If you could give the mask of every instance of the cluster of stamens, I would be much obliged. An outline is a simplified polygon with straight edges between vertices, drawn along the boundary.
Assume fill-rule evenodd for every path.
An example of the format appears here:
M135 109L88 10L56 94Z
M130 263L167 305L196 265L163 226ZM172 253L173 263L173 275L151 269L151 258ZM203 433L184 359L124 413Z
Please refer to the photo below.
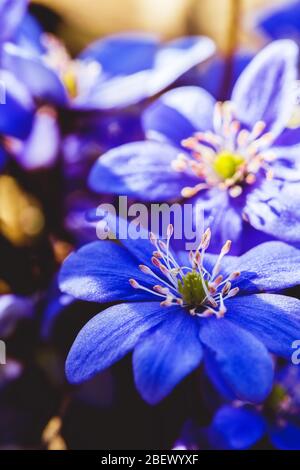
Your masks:
M166 243L159 239L152 233L150 233L150 239L155 249L151 261L156 270L145 265L139 265L141 271L155 279L156 283L152 288L144 287L134 279L129 280L131 286L136 289L141 289L154 295L161 298L161 306L168 307L174 305L178 305L186 309L192 316L207 317L214 315L218 318L222 318L226 312L225 300L236 295L239 291L238 287L232 287L232 282L239 277L240 272L233 272L231 275L224 279L222 274L220 274L222 258L230 251L231 242L227 241L223 247L217 260L211 272L207 271L204 266L204 259L205 253L209 245L211 237L211 233L210 228L206 230L202 237L198 247L195 251L190 251L189 256L190 266L180 266L176 260L170 249L170 240L173 234L173 226L169 224Z
M234 106L232 102L216 103L213 118L213 131L199 132L182 142L182 146L190 151L187 153L180 153L172 166L177 171L184 172L190 170L202 181L194 187L185 187L182 191L182 197L191 197L204 189L208 189L216 186L224 190L228 190L231 197L237 197L241 195L245 184L254 184L257 178L257 173L262 169L265 173L267 178L271 179L273 175L270 164L275 158L274 154L267 150L274 138L270 132L265 132L266 124L262 121L258 121L251 130L244 129L235 117Z

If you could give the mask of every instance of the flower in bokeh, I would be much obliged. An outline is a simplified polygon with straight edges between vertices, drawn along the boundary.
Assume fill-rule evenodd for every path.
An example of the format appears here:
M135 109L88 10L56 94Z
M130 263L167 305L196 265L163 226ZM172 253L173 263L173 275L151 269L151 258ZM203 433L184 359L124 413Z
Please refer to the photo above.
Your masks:
M2 53L2 64L7 70L5 79L9 90L8 98L13 102L9 109L9 117L5 114L1 131L15 138L22 138L23 142L10 142L8 149L23 166L28 169L51 166L57 157L60 140L59 130L68 137L64 143L63 149L74 158L78 153L73 151L69 138L79 146L87 142L88 154L93 153L93 148L97 145L106 149L125 141L122 130L125 126L127 139L136 134L136 129L140 130L140 115L119 116L120 110L145 100L162 91L191 69L211 56L215 49L212 41L205 37L185 37L162 45L156 36L128 33L99 40L91 45L73 60L61 42L52 35L43 34L37 39L43 46L42 50L17 43L4 43ZM64 123L62 131L59 127L65 119L56 120L55 112L49 107L56 108L60 114L65 109L73 108L74 114L68 116L69 124ZM36 158L38 142L45 142L46 138L48 143L43 146L43 152ZM97 114L98 111L115 111L114 116L107 117ZM94 111L93 115L88 115L85 111ZM22 83L17 82L22 76ZM45 114L43 106L47 106ZM80 115L75 114L81 111Z
M258 28L264 32L269 38L274 39L290 38L299 41L300 37L300 0L290 0L283 4L266 8L257 16L256 21Z
M254 445L263 437L267 434L273 446L278 449L283 450L300 450L300 391L299 386L300 370L298 366L289 365L280 370L277 374L273 391L265 403L262 408L257 409L248 405L237 403L236 406L232 405L224 405L216 412L211 425L208 430L208 434L211 446L215 448L222 448L238 450L250 448Z
M182 87L166 93L144 113L144 128L150 140L128 144L110 151L99 159L92 170L89 180L90 187L97 192L122 194L148 201L185 200L204 210L208 224L212 226L215 236L213 249L218 251L228 238L233 240L237 251L244 250L256 243L263 234L294 243L300 243L299 184L299 150L300 136L296 128L291 141L284 131L292 112L295 97L293 92L297 74L298 47L292 41L286 40L273 43L258 54L240 76L233 90L231 101L218 104L206 90L195 87ZM245 235L251 227L256 229L255 236Z
M173 229L170 225L166 243L156 238L154 234L143 233L143 240L122 240L123 247L111 241L98 241L88 244L67 258L60 273L60 287L62 291L79 299L101 303L119 302L95 316L79 333L70 351L66 365L67 378L74 383L86 380L114 363L133 350L133 366L136 385L144 399L153 405L166 397L179 382L199 365L203 358L212 381L223 386L224 393L255 403L263 401L271 390L273 378L273 363L268 351L287 357L291 354L291 344L296 337L300 327L299 300L274 293L297 283L299 278L299 251L281 242L271 242L258 246L240 257L224 258L230 249L230 241L226 242L219 256L206 254L211 236L209 228L204 234L197 250L188 254L184 252L176 253L169 247ZM125 222L119 219L119 230L124 230Z
M102 39L92 44L73 61L63 45L53 36L44 35L45 54L33 54L13 44L4 44L3 61L5 67L10 70L17 76L21 76L23 82L35 98L63 106L70 105L75 108L91 110L123 108L137 103L153 96L165 89L185 73L211 56L215 50L213 42L207 37L189 37L181 38L162 45L155 36L140 34L127 33Z

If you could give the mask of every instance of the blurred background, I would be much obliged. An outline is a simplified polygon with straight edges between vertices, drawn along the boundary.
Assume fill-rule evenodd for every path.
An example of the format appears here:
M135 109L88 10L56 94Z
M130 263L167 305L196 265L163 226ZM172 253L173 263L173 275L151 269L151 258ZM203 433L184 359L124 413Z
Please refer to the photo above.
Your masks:
M79 0L34 0L34 3L48 7L57 13L62 21L59 27L59 32L74 51L79 49L97 37L121 31L136 30L161 33L163 39L188 34L205 34L213 38L224 52L230 47L227 36L232 16L232 10L238 8L242 22L239 28L239 38L241 43L250 48L256 47L253 41L253 31L251 27L251 14L257 14L258 10L287 3L287 0L87 0L83 2Z

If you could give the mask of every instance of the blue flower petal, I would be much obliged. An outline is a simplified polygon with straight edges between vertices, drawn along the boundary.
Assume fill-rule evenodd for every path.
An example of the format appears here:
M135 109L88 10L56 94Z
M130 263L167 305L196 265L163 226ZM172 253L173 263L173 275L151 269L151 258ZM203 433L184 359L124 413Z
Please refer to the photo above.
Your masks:
M45 48L42 42L42 38L44 32L40 24L33 15L27 13L24 18L15 35L14 36L14 42L27 50L37 54L45 52Z
M197 131L206 131L212 129L212 125L213 113L215 102L214 98L201 87L183 87L172 90L163 95L143 113L143 125L148 138L170 142L180 147L183 139L190 137Z
M262 438L266 430L265 420L254 410L248 409L244 407L236 408L232 406L225 405L219 409L215 415L209 429L209 436L212 447L221 449L243 450L252 447L256 442Z
M269 36L273 39L290 38L294 37L296 40L299 36L300 32L300 4L298 0L291 0L289 1L277 6L273 4L271 8L264 9L263 13L258 18L258 27Z
M203 36L192 36L188 37L182 37L169 42L162 46L158 51L155 57L154 67L149 80L150 91L150 96L161 91L194 67L206 60L214 54L215 50L215 44L210 38Z
M86 245L68 257L64 263L60 272L59 279L59 286L62 291L79 299L96 302L108 302L126 300L145 300L150 299L155 300L154 295L149 294L141 290L136 290L130 286L129 281L132 278L141 283L145 286L150 287L156 282L151 277L144 274L138 269L139 261L136 259L122 247L111 241L97 241Z
M288 128L284 129L282 133L276 139L273 144L276 151L277 146L279 151L280 147L284 147L284 151L288 147L296 145L299 145L300 141L300 127L295 127L297 128ZM273 152L273 147L272 150Z
M300 250L282 242L276 241L271 241L257 246L236 259L236 264L235 268L241 272L241 276L236 283L243 292L248 293L266 291L278 291L292 287L299 283L300 275Z
M52 113L48 108L42 108L36 113L31 132L23 147L15 156L20 165L27 170L32 170L52 167L55 163L59 153L60 135L55 113Z
M135 347L133 355L133 363L135 382L138 389L144 400L153 405L165 398L181 380L198 366L202 358L202 348L200 343L198 334L199 330L199 325L198 321L190 317L183 311L181 307L174 307L170 312L169 308L166 312L166 319L155 328L147 332L139 341Z
M227 386L238 399L255 403L262 402L268 395L271 391L274 373L272 360L265 346L250 333L225 318L222 319L210 318L203 322L200 331L200 338L205 347L205 352L210 360L210 366L214 366L222 377Z
M34 116L34 103L28 91L20 81L11 73L1 69L0 76L1 84L2 84L0 92L1 100L5 98L5 103L0 103L0 133L19 138L24 139L30 134ZM4 83L4 90L2 88Z
M148 230L141 226L136 225L135 221L128 221L121 217L117 217L108 211L103 211L102 209L97 211L96 216L102 223L105 219L105 229L112 233L122 244L136 259L138 263L142 263L149 267L155 249L154 245L151 243ZM161 276L161 271L153 265L151 269ZM147 283L149 282L149 275L145 279L140 277L142 279ZM101 233L103 230L103 226L102 224L100 231Z
M276 157L272 164L272 171L275 179L278 180L290 182L296 182L300 183L300 161L299 157L300 151L300 130L299 128L298 136L298 140L296 145L292 145L285 147L273 147L272 152Z
M232 240L232 254L239 254L243 243L243 237L241 236L243 229L243 222L239 206L233 204L227 193L218 189L212 189L201 193L193 198L193 203L196 211L203 211L206 226L211 228L212 234L213 234L209 250L215 253L219 253L222 247L227 240Z
M97 41L88 46L80 55L79 59L88 61L95 60L100 63L105 76L109 77L130 75L141 71L151 69L153 65L155 54L159 45L159 40L155 35L139 33L124 33L114 35Z
M115 50L108 61L106 46L103 46L103 72L103 79L96 84L81 104L88 108L110 109L130 106L155 95L164 90L183 74L213 54L214 48L213 42L205 37L184 38L168 43L157 50L153 57L153 39L143 37L140 44L135 35L132 39L124 38L124 45L121 38L106 40L106 45ZM128 59L123 61L118 50L129 49L131 54L122 54ZM119 54L116 62L120 61L120 65L113 63L114 54ZM95 50L94 54L101 59L101 54ZM93 54L89 53L85 57L92 58Z
M226 301L226 306L228 310L226 314L228 319L237 325L248 330L264 344L272 352L280 356L290 358L293 353L292 343L299 338L300 324L300 300L286 296L274 294L258 294L256 295L235 297Z
M163 201L181 198L181 191L184 186L193 186L198 182L197 178L187 173L181 173L173 170L171 164L176 158L178 154L178 150L170 145L153 142L137 142L121 146L110 151L100 157L94 166L89 177L89 185L92 190L101 193L114 193L120 195L134 196L146 201Z
M279 180L264 181L261 186L256 188L248 194L245 207L244 212L251 225L256 229L284 241L296 244L300 242L300 185L297 179L297 173L295 172L296 181L292 182L283 182Z
M78 383L86 380L115 363L133 349L142 334L162 321L166 314L166 310L162 308L158 302L144 302L146 303L124 304L116 305L105 310L94 317L87 323L79 333L72 346L66 361L66 373L68 380L72 383Z
M239 120L251 127L258 121L265 121L268 129L275 135L279 135L288 122L290 118L294 104L293 84L297 78L298 48L295 42L288 40L284 40L274 42L261 51L252 61L248 67L243 71L234 88L232 98L236 106L236 109Z
M272 443L274 447L280 450L300 450L300 427L293 424L287 423L281 426L273 427L270 431L270 438Z
M1 20L0 41L5 41L11 38L20 24L25 14L27 8L28 0L2 0L0 4L0 16Z
M22 82L28 89L35 98L59 105L66 105L68 100L66 90L62 82L54 71L44 63L40 57L11 43L6 43L3 47L3 53L2 58L5 68L13 72L15 76L22 77Z
M204 68L197 72L198 76L197 77L196 83L210 93L217 99L224 100L231 99L227 92L231 92L237 79L245 68L250 62L253 57L253 54L246 53L243 51L238 51L232 58L232 67L230 77L230 82L226 84L227 62L223 56L217 56Z

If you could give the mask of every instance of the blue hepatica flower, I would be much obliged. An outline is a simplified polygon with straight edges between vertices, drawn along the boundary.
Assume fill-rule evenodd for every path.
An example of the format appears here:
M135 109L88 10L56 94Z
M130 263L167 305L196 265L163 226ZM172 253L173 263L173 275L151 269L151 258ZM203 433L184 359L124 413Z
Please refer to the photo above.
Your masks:
M275 448L282 450L300 450L300 393L299 389L300 367L290 365L283 368L277 375L274 388L270 396L264 405L263 409L256 409L248 405L243 404L231 405L225 405L220 408L215 415L211 425L208 430L208 434L211 445L215 448L237 449L246 449L251 447L257 443L263 436L267 435Z
M213 382L222 386L226 393L243 400L256 403L264 400L271 390L273 378L273 362L268 351L286 357L291 356L291 344L299 336L300 318L300 300L275 293L296 284L299 280L300 252L295 248L281 242L268 242L253 249L240 257L230 257L223 259L230 249L230 241L226 242L219 256L206 254L211 236L209 228L205 231L198 249L193 252L175 252L169 247L173 227L169 225L167 242L159 241L153 233L138 240L122 239L122 246L110 241L98 241L88 244L67 258L60 273L60 287L63 292L83 300L103 303L118 302L97 315L85 325L78 335L69 353L66 364L66 373L70 382L77 383L88 379L111 365L133 350L133 367L136 386L144 399L153 405L168 395L183 378L197 368L203 359ZM120 219L119 226L124 233L125 222Z
M4 44L3 59L3 64L17 76L22 76L22 80L34 97L61 106L70 106L77 109L98 110L108 110L122 108L133 105L153 96L162 91L188 71L208 58L214 53L215 47L213 42L207 37L184 37L162 45L156 37L151 35L127 33L113 36L97 41L84 50L76 60L72 60L63 45L55 38L51 36L44 36L44 44L47 51L43 54L36 54L14 44Z
M298 128L287 134L285 130L295 105L294 87L297 76L298 48L294 42L287 40L273 42L257 55L241 74L232 91L231 101L217 104L214 98L204 89L196 87L182 87L166 93L145 112L143 120L145 129L150 140L121 146L104 154L93 167L89 180L90 187L97 192L123 194L149 201L184 200L203 208L208 222L216 235L214 242L218 250L228 238L234 241L236 250L241 249L238 244L256 242L259 231L268 236L275 237L295 244L300 242L300 204L299 167L300 133ZM245 235L252 227L256 230L256 238Z
M138 103L158 93L170 85L185 73L212 55L215 48L213 42L205 37L186 37L161 45L157 38L148 35L136 34L118 35L103 39L89 46L76 60L72 60L64 46L55 37L48 35L41 35L31 27L31 36L36 39L37 46L24 41L24 34L18 42L4 43L2 53L2 63L7 70L1 74L6 74L8 106L0 108L0 132L24 141L9 146L9 150L26 169L51 166L56 161L60 139L57 120L51 118L49 111L40 113L38 108L43 105L54 107L59 111L65 108L81 111L80 118L84 123L74 136L79 144L86 141L89 153L100 142L106 149L112 145L124 142L122 130L125 126L127 136L140 130L140 118L135 116L120 116L116 113L109 119L98 115L88 116L84 111L117 111ZM49 142L41 147L38 142ZM41 41L43 46L42 51L38 48ZM16 77L22 77L21 84Z

